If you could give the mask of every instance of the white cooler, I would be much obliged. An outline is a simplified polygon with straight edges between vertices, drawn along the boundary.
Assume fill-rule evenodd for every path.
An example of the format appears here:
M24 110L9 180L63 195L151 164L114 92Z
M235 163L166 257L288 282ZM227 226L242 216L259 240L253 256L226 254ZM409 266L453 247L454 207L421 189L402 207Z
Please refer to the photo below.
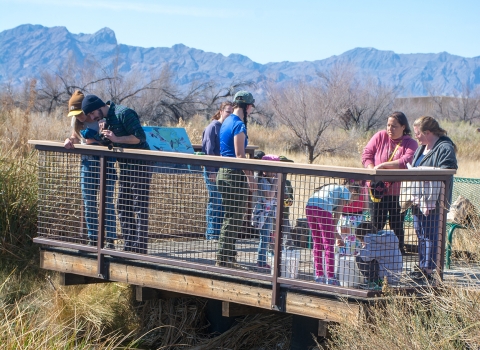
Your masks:
M297 278L298 276L300 256L300 250L282 250L282 257L280 269L280 276L288 278ZM273 268L273 261L269 259L269 263ZM273 276L273 269L271 269L271 273Z
M338 280L341 286L346 287L353 287L358 288L360 284L364 284L364 278L359 269L355 261L355 256L347 255L343 256L340 256L338 260L338 266L336 266L337 276L338 276Z

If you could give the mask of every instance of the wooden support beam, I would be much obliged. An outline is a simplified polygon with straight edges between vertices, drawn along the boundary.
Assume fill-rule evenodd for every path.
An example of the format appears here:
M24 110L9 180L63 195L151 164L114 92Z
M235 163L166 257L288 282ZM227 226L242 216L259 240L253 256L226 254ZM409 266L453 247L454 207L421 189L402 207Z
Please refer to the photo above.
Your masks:
M140 302L144 301L151 300L159 299L158 294L158 290L151 288L139 286L136 286L135 292L136 294L136 300Z
M235 317L253 314L263 313L267 313L272 312L272 311L260 308L235 303L231 302L223 301L222 304L222 316L227 317Z
M117 260L113 261L105 261L105 271L110 280L125 283L183 294L236 303L262 309L271 310L271 289L260 285L247 285L232 281L227 281L208 276L195 276L180 272L162 271L147 267L130 265L128 260L121 261ZM302 294L300 290L286 290L285 294L286 298L284 312L329 321L341 322L344 315L350 318L357 319L360 311L360 305L354 302L352 303L320 296ZM45 269L97 278L97 264L94 258L87 256L81 256L55 251L41 250L40 267Z
M318 320L318 334L316 334L320 337L326 338L330 338L330 333L328 329L328 326L332 324L332 322L327 322L322 320Z
M60 285L64 286L79 285L91 284L98 283L106 283L110 282L110 281L93 277L69 273L60 273Z
M174 298L189 297L189 295L168 291L151 288L148 287L136 286L136 301L143 301L159 299L167 299Z

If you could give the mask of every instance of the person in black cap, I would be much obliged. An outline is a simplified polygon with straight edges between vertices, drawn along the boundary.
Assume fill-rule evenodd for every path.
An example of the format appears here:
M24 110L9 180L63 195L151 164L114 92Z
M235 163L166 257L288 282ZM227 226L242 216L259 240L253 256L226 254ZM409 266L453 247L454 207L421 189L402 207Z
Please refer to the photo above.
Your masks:
M149 194L152 170L148 161L133 159L117 159L120 169L117 207L119 219L124 240L124 251L128 251L145 254L147 253L148 218ZM137 114L133 109L108 101L104 103L97 95L87 95L82 102L82 109L85 115L94 120L99 120L105 118L105 125L101 132L104 137L112 142L114 147L149 150L149 146L146 140L146 135L141 125Z

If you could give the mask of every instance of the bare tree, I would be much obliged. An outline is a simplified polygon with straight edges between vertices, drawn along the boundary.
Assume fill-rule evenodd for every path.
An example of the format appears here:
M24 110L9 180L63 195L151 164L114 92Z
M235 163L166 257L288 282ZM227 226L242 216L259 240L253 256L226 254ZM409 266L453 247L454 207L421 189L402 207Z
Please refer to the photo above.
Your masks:
M309 163L311 163L321 154L326 151L330 152L334 150L334 145L322 143L322 136L335 120L335 105L337 98L335 89L331 89L331 86L319 83L309 84L304 81L295 83L291 83L283 88L270 86L267 93L272 107L279 122L287 127L300 142L305 149L307 157Z
M429 86L427 90L435 106L435 113L438 118L447 120L469 122L471 125L475 120L480 119L480 87L473 88L467 83L463 83L460 89L455 92L452 96L441 96L438 89Z
M339 111L339 123L344 130L357 130L367 132L376 129L385 123L386 118L391 112L397 94L395 88L384 86L372 79L372 77L361 82L355 77L349 84L348 89L345 90L345 93L348 97L343 102Z
M455 98L451 100L451 115L455 117L455 119L460 121L467 122L470 124L477 119L480 119L480 88L473 89L467 84L462 84L461 90L456 92L454 95Z
M429 95L432 100L434 107L434 113L437 118L441 119L450 120L451 118L451 98L442 95L439 89L433 86L428 85L425 87Z

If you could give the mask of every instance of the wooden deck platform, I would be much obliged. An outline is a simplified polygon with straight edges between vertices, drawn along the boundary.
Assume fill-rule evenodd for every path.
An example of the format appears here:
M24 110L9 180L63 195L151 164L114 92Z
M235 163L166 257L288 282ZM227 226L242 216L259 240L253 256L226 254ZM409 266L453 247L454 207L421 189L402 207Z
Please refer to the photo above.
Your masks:
M77 276L82 276L89 279L85 283L114 281L171 292L214 299L252 307L265 310L272 310L272 292L270 283L197 270L164 266L152 263L105 256L103 260L105 275L101 279L97 274L97 255L63 248L42 248L41 252L40 267L49 270L57 271L65 274L66 284L73 279L75 284L81 283L82 279ZM337 294L281 287L281 292L285 312L326 321L341 322L345 318L357 318L362 307L360 302L368 303L369 299L355 298L345 298Z

